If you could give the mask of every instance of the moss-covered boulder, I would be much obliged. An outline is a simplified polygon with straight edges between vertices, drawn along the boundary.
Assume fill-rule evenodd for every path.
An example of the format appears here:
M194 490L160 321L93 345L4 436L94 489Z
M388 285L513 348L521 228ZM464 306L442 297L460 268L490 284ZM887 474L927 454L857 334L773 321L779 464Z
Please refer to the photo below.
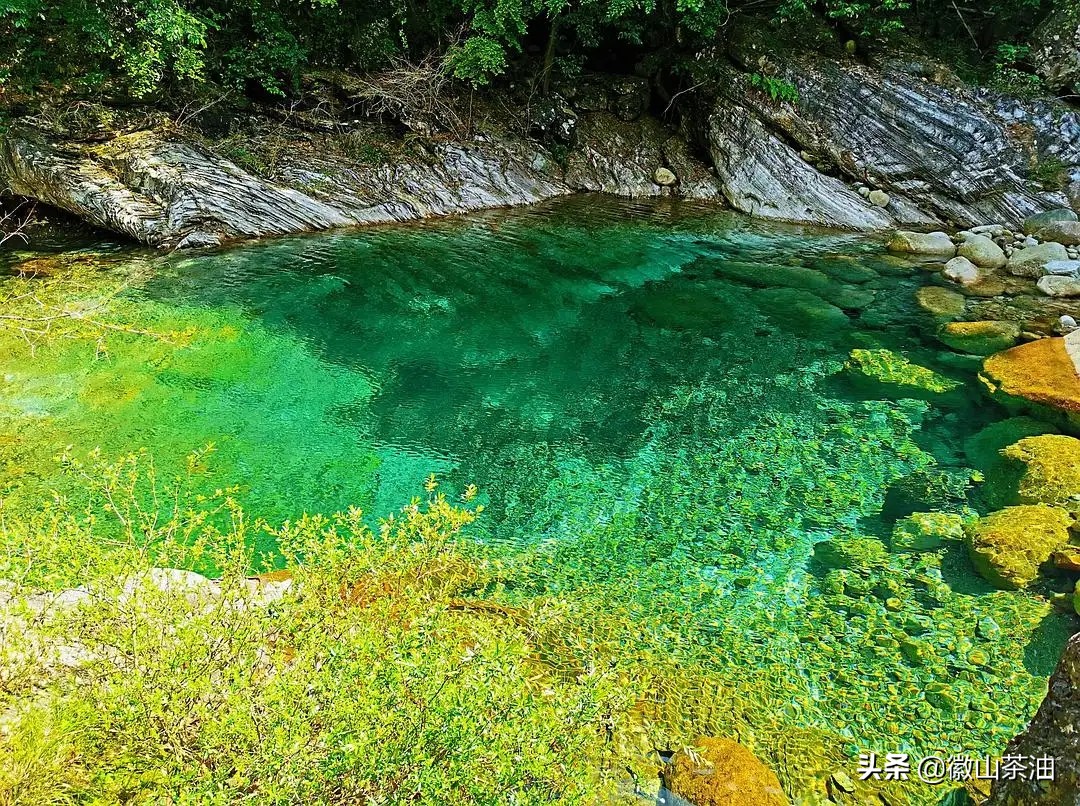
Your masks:
M1058 433L1058 429L1048 422L1025 416L1018 416L992 423L964 441L963 448L967 463L982 473L984 481L978 488L982 500L992 509L1020 503L1016 497L1016 492L1024 470L1023 466L1002 455L1002 451L1009 446L1027 437Z
M1080 439L1063 435L1046 434L1024 438L1002 450L1002 456L1024 466L1023 474L1019 480L1016 496L1019 503L1043 503L1057 505L1076 513L1080 508Z
M888 350L855 349L851 351L847 366L850 371L879 382L937 394L948 392L959 388L961 384L928 368L913 363L903 356Z
M696 806L786 806L789 802L776 775L743 746L734 741L722 738L702 737L697 739L692 751L682 750L677 752L661 774L663 784L670 792Z
M1021 333L1020 325L1014 322L1000 321L975 321L973 322L951 322L942 326L938 333L938 339L954 350L974 355L988 356L1014 346Z
M1053 417L1054 421L1073 431L1080 432L1080 329L1064 338L1048 338L1026 343L989 357L984 362L980 376L993 396L1010 408L1034 411L1040 415Z
M960 293L938 286L929 285L921 287L915 293L916 302L922 309L939 321L952 321L963 315L966 304L966 298Z
M972 562L982 576L997 587L1015 589L1027 586L1038 577L1040 567L1048 561L1054 551L1069 541L1069 530L1074 518L1063 509L1042 504L1008 507L981 518L967 527L966 538Z
M961 540L964 536L964 521L960 515L941 512L916 512L896 522L892 533L891 544L894 551L930 551L939 548L947 540Z

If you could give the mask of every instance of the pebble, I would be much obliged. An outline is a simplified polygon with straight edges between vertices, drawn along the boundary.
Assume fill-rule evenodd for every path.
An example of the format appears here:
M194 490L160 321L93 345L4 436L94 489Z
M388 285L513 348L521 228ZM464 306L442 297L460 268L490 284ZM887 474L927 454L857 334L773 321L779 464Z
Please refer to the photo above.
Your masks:
M1062 336L1077 330L1080 326L1074 317L1068 314L1060 316L1055 327L1055 331Z

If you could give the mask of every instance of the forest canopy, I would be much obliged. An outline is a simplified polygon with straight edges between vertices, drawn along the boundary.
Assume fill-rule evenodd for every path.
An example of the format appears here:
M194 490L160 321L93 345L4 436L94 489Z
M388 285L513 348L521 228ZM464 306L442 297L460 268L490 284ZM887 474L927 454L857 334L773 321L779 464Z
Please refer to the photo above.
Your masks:
M295 89L300 73L311 68L378 69L399 58L417 59L435 53L447 73L479 87L520 67L571 72L607 54L618 54L624 72L640 62L655 70L689 57L720 35L735 15L752 12L794 25L805 15L817 15L846 38L882 37L902 30L960 44L991 63L1003 49L1010 61L1023 60L1026 39L1049 8L1049 0L992 0L988 3L956 3L948 0L610 0L189 0L0 0L0 89L34 87L46 82L143 98L186 90L208 83L243 91L286 95Z

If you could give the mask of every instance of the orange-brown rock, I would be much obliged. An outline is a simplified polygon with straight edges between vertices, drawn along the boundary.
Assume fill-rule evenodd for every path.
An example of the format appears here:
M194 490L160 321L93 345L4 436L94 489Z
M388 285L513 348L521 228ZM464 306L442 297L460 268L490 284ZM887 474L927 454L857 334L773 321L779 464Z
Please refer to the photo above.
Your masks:
M679 750L661 773L664 786L675 795L697 806L787 806L789 802L776 775L749 751L737 742L725 738L702 737L697 739L693 750Z
M1064 338L1047 338L1024 344L989 357L985 360L981 377L994 397L1013 407L1036 409L1041 413L1054 412L1059 420L1072 431L1080 432L1080 330Z

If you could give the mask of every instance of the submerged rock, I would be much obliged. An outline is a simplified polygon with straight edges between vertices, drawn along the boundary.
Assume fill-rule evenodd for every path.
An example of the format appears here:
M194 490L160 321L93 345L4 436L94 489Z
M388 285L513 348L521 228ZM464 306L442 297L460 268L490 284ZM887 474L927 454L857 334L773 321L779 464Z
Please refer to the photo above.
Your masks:
M885 349L872 350L862 349L853 349L850 354L850 359L847 365L848 369L878 382L916 389L938 394L951 391L962 386L959 382L942 375L930 369L910 362L906 357Z
M1080 511L1080 439L1064 435L1048 434L1024 438L1002 450L1003 457L1024 464L1024 472L1017 489L1017 500L1022 503L1043 503L1061 506L1075 512Z
M894 252L951 257L956 255L957 248L947 233L940 232L923 233L900 230L894 233L887 244L888 250Z
M1046 338L1020 345L986 359L980 376L993 396L1014 409L1028 409L1061 422L1071 430L1080 431L1080 329L1062 338Z
M1011 780L999 779L993 782L987 806L1071 806L1080 802L1080 633L1069 641L1055 671L1049 679L1046 696L1028 727L1009 742L1003 754L1027 758L1050 757L1054 759L1054 775L1051 781L1030 780L1030 775Z
M1013 589L1025 587L1038 578L1040 567L1049 560L1054 551L1068 543L1073 517L1062 509L1041 504L1008 507L981 518L967 527L966 534L970 558L982 576L997 587Z
M916 512L902 519L895 524L891 538L891 547L896 551L917 552L934 550L941 547L946 540L961 540L964 536L964 521L960 515L941 512Z
M917 290L915 296L917 304L924 310L939 320L952 320L958 318L963 314L966 304L966 298L957 292L938 286L923 286Z
M695 806L786 806L789 802L776 775L743 746L732 740L708 737L701 737L696 740L693 753L683 750L678 751L660 774L664 787L677 797L682 798Z
M987 356L1009 348L1016 344L1022 330L1017 323L1004 321L975 321L973 322L953 322L945 324L938 332L938 338L952 349L974 355Z

